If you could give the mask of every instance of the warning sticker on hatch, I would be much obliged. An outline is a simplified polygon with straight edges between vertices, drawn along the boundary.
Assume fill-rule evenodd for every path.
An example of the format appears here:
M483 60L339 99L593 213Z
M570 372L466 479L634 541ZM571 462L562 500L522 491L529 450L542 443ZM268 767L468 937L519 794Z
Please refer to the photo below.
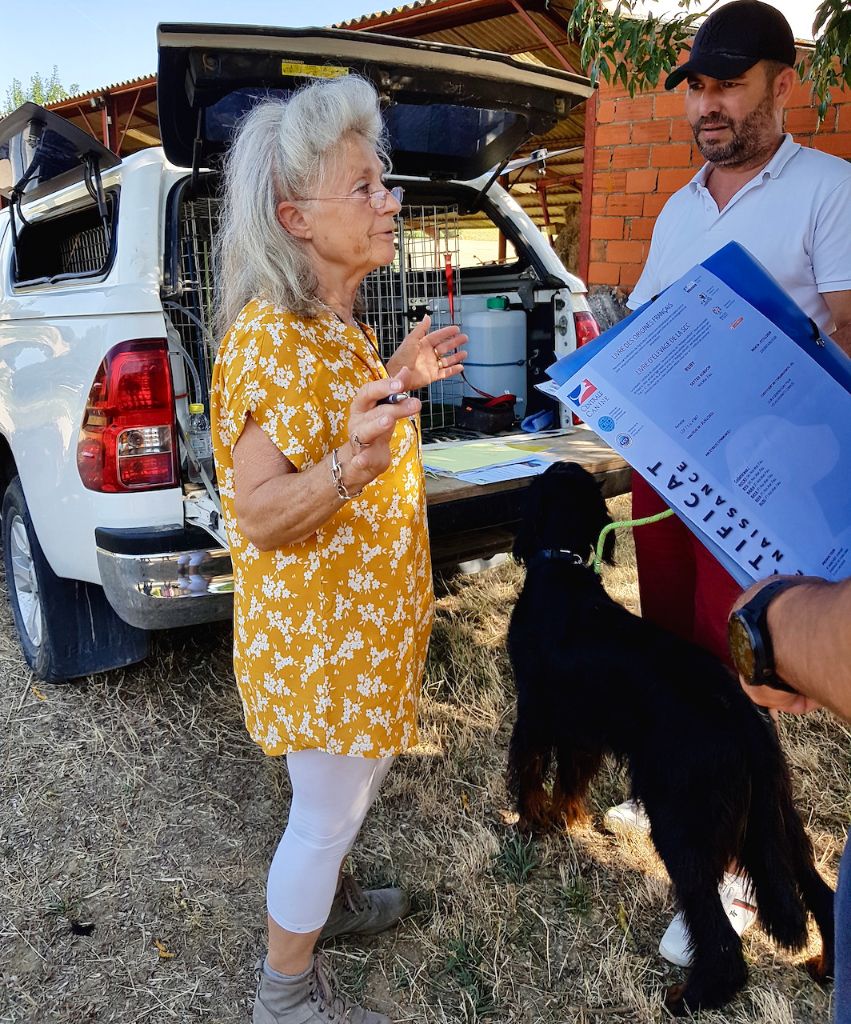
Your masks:
M283 61L281 65L281 74L285 76L323 78L334 78L348 75L350 69L345 67L326 65L311 65L298 62Z

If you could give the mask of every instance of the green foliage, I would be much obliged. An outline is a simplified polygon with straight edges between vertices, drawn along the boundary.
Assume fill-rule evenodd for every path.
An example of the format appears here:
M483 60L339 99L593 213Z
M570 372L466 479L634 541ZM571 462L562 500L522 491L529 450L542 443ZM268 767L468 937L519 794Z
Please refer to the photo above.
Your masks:
M503 880L519 884L525 883L533 872L540 864L534 842L531 838L527 839L515 833L501 849L494 859L498 874Z
M580 917L585 917L590 913L592 905L592 896L590 888L581 876L575 875L566 879L559 888L558 893L562 904L570 914Z
M663 18L651 12L640 18L636 12L642 0L619 0L613 10L606 9L601 0L576 0L568 27L570 34L579 40L581 51L581 62L594 83L601 77L610 83L620 81L632 97L640 89L657 87L662 75L675 65L679 53L690 37L690 33L705 11L688 12L688 6L700 0L680 0L680 6L685 8L683 15Z
M851 89L851 7L846 0L822 0L817 9L812 31L816 37L815 51L811 61L802 61L797 68L802 80L812 82L813 92L819 103L818 107L819 121L823 120L830 105L832 89L843 85Z
M80 908L80 901L78 896L74 895L69 897L55 896L45 908L45 913L50 916L70 919L75 917L79 914Z
M601 77L609 83L620 82L632 96L642 89L655 88L663 76L676 65L678 54L689 42L691 36L705 16L717 5L718 0L678 0L679 13L659 15L647 10L660 0L620 0L612 7L605 7L602 0L576 0L568 27L571 37L579 40L582 64L594 82ZM815 43L811 56L800 63L798 72L802 80L811 82L814 95L818 101L819 117L822 121L831 102L832 89L844 84L851 88L851 7L846 0L821 0L817 8L813 28Z
M476 934L463 934L449 940L447 944L447 959L440 976L448 978L459 988L473 1012L474 1018L492 1013L495 1008L493 984L488 976L486 967L489 958L483 936Z
M75 82L67 90L59 80L58 66L54 66L49 77L44 77L38 73L32 75L28 86L24 87L20 80L13 78L11 86L7 90L5 102L0 110L0 116L4 116L13 111L25 102L32 101L42 106L58 101L76 93L80 88Z

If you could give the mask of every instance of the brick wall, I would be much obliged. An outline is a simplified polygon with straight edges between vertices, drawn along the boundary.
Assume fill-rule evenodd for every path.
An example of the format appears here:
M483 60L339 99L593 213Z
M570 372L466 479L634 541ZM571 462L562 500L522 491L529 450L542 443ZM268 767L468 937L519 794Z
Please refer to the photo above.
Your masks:
M602 287L628 293L637 280L647 253L654 221L669 195L689 181L703 162L684 114L684 86L669 94L662 88L630 98L624 90L601 84L596 121L587 282L590 287ZM819 132L815 132L817 116L808 87L797 83L786 113L785 126L799 142L851 160L851 93L838 93L840 101L831 107Z

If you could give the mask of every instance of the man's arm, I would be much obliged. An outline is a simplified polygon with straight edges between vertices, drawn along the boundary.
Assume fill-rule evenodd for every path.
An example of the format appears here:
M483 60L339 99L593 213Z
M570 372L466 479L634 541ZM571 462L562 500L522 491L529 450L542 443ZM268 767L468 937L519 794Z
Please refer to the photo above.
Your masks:
M767 687L751 687L743 684L745 690L757 704L799 713L821 704L851 723L851 578L835 584L815 578L808 578L797 586L782 591L768 606L767 623L774 651L777 675L797 691L795 695ZM737 601L733 610L739 608L770 580L765 580L749 588Z
M845 166L841 180L818 204L812 227L812 236L808 244L814 279L819 292L829 309L836 326L832 337L847 354L851 354L851 272L851 177Z
M847 355L851 356L851 290L824 292L822 296L829 309L837 328L832 335L833 340L840 346Z

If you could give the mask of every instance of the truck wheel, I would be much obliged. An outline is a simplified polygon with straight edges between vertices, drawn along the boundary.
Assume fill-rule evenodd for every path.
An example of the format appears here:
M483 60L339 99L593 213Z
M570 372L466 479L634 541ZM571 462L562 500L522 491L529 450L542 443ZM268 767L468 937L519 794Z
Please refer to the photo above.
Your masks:
M16 628L26 661L39 680L58 683L73 678L127 665L143 659L148 651L148 633L123 622L111 608L101 587L90 583L58 577L47 563L32 524L20 481L16 475L7 487L2 506L2 541L7 590Z

